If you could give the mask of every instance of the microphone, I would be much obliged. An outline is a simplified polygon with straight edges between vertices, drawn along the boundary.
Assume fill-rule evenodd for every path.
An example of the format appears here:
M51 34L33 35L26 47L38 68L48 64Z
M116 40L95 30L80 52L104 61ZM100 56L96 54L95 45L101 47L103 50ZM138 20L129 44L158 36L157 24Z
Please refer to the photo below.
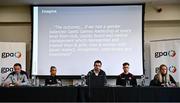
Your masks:
M92 74L93 72L91 71L93 70L89 71L87 75L87 79L86 83L89 87L90 83L91 78L90 77Z
M89 77L93 72L91 70L88 74Z

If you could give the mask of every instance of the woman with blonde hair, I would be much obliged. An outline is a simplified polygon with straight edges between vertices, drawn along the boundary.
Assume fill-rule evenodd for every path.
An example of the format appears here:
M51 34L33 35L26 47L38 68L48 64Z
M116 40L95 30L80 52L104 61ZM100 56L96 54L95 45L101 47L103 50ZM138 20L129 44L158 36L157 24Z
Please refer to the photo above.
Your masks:
M159 72L155 75L153 80L151 81L150 86L156 86L171 87L176 87L176 82L172 76L168 73L168 69L166 65L165 64L161 64L163 65L160 65L159 70Z

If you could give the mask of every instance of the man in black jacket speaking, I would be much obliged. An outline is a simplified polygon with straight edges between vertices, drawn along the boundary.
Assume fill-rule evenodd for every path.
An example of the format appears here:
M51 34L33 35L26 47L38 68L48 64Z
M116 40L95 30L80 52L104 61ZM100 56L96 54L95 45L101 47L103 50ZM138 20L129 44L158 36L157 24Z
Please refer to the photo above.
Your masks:
M100 60L96 60L94 63L94 69L92 69L92 70L88 72L87 76L86 83L88 86L105 86L107 82L106 78L106 74L101 68L102 66L102 62Z

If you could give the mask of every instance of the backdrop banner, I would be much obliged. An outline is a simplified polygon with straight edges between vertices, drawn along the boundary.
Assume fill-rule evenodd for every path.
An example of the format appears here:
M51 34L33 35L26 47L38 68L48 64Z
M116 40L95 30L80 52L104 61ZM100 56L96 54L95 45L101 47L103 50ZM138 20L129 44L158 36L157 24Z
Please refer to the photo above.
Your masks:
M163 64L167 65L169 74L172 75L175 80L175 81L179 83L180 77L180 70L179 72L180 64L180 40L161 40L157 41L152 41L150 44L151 54L150 52L151 56L151 79L153 79L154 75L159 71L159 67L162 63Z
M26 44L21 42L0 42L0 67L1 71L0 76L0 83L2 83L9 73L13 71L13 65L16 63L20 63L22 66L22 70L27 70L25 69L26 65Z

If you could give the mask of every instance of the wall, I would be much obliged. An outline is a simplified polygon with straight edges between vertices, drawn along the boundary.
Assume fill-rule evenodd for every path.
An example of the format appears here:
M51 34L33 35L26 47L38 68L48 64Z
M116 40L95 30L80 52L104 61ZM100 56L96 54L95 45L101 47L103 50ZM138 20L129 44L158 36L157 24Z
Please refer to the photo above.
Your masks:
M146 73L146 77L148 77L148 80L145 82L148 84L150 80L150 78L153 78L150 75L151 70L150 61L150 41L155 40L171 39L175 39L180 38L180 12L179 14L180 8L180 4L168 5L157 5L147 4L146 7L145 13L145 17L144 40L144 60ZM157 12L157 8L162 8L162 10L161 12Z
M180 12L179 14L180 8L180 4L162 5L146 4L145 13L145 21L144 44L145 42L144 49L144 60L146 73L146 77L149 78L146 83L149 84L150 76L150 67L151 69L150 62L150 51L149 44L151 40L168 39L176 38L180 38ZM31 11L30 6L0 6L0 42L7 42L5 41L12 42L26 42L27 46L27 63L26 61L27 67L28 72L31 68L30 64L31 50ZM113 79L109 80L110 85L111 84L115 84L115 81L116 80ZM157 12L156 9L158 8L162 8L162 12ZM72 82L75 84L77 81Z
M28 72L30 70L30 66L31 48L31 18L30 7L26 6L12 6L14 7L8 6L0 6L0 41L3 42L25 42L26 44L26 52L27 56L26 60L27 68Z

